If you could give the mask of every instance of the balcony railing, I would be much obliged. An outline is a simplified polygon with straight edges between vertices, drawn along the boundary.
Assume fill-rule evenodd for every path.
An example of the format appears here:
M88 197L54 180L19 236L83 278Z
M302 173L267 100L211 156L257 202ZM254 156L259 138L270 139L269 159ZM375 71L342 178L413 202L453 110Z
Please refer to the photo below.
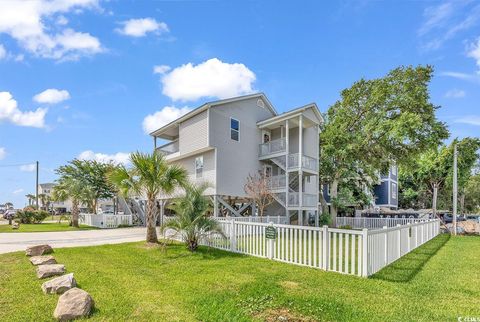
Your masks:
M178 140L166 144L157 148L156 150L160 153L164 155L168 155L174 153L179 152L179 142Z
M281 138L279 139L274 140L259 145L259 156L261 157L266 156L272 154L284 152L286 151L286 140L285 138Z
M268 178L268 188L272 190L285 189L286 187L286 176L284 175L275 175L277 176L272 176Z
M317 202L317 195L313 194L302 193L302 206L305 207L315 207ZM288 195L288 206L291 207L299 206L299 203L300 197L298 192L289 192Z
M302 168L314 171L318 171L318 161L314 158L304 155L302 155L301 164ZM288 168L290 169L299 167L299 162L300 154L298 153L293 153L295 154L290 154L288 157Z

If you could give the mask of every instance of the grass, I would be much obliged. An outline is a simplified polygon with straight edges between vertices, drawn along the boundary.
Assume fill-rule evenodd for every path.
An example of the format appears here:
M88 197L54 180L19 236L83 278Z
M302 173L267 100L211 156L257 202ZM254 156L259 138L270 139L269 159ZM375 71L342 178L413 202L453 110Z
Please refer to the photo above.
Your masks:
M7 225L0 225L0 233L11 233L32 232L43 232L66 231L73 231L84 230L99 229L96 227L82 225L78 228L73 227L69 226L68 222L64 222L60 223L52 223L30 224L20 224L19 229L12 229L10 225L6 224Z
M60 263L65 263L68 272L74 272L80 287L88 291L95 300L96 306L90 321L274 321L281 315L297 321L456 321L458 316L478 317L480 313L480 275L478 271L480 237L451 237L442 234L368 279L338 274L205 248L191 254L181 245L171 245L164 249L158 246L149 247L141 243L57 249L54 255ZM54 295L43 295L40 288L42 281L35 278L34 269L22 252L0 255L0 321L50 321L57 299Z

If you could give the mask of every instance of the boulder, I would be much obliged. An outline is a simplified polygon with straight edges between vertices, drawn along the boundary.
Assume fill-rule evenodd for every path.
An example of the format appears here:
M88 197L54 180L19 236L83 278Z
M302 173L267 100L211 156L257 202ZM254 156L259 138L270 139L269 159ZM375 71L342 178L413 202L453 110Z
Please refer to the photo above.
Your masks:
M76 281L74 278L73 273L70 273L53 279L46 282L42 284L42 289L44 293L49 294L62 294L71 289L75 287L76 287Z
M30 262L34 265L42 265L53 264L57 264L57 263L54 257L50 255L45 255L47 256L34 256L30 258Z
M41 265L37 266L37 277L40 279L58 275L63 275L65 272L65 266L61 264L49 264L45 265Z
M26 256L38 256L46 254L52 253L53 251L52 247L48 245L35 245L37 246L32 246L27 248L26 251Z
M53 315L55 319L62 321L67 321L76 319L88 316L91 312L94 305L94 302L91 296L85 291L78 288L72 288L60 296L56 307Z
M13 223L12 224L12 229L19 229L19 223L15 222Z
M476 222L472 220L468 220L466 221L462 221L457 223L457 226L463 228L465 234L479 234L480 232L480 223Z

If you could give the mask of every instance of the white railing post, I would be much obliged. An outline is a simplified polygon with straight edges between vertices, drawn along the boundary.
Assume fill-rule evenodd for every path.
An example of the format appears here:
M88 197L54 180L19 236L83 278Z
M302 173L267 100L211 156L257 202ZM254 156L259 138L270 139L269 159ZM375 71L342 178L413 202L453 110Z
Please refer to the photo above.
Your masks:
M386 266L388 262L388 233L386 232L384 232L384 266ZM387 226L383 226L383 229L387 229L389 227Z
M407 224L407 230L408 228L407 235L407 253L410 252L411 248L411 225L409 221Z
M236 228L235 219L231 219L230 230L229 235L230 233L229 239L230 237L230 249L232 252L236 252L237 251L236 242Z
M369 273L368 270L369 265L368 261L369 257L368 250L368 229L364 228L362 231L362 276L367 278Z
M329 246L329 234L328 227L329 226L325 225L322 228L322 235L323 239L322 246L322 267L326 272L329 268L330 255Z
M400 258L401 256L401 225L399 224L396 225L397 229L397 251L398 257L396 258Z

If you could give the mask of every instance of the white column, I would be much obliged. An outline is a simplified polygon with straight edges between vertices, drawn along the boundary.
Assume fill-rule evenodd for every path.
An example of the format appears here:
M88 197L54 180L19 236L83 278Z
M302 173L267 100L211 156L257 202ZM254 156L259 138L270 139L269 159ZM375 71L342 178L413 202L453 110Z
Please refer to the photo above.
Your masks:
M303 205L303 174L302 167L303 145L303 117L302 113L299 117L299 143L298 141L299 147L298 146L299 155L298 159L299 165L298 163L299 171L298 169L299 183L299 194L298 192L299 201L298 199L299 204L299 208L298 212L299 216L299 224L303 226L303 213L302 209Z
M285 127L285 134L286 154L286 167L285 171L286 181L286 193L285 197L287 198L285 200L286 218L289 224L290 222L289 213L288 209L289 189L289 174L288 170L289 142L289 120L286 120Z

